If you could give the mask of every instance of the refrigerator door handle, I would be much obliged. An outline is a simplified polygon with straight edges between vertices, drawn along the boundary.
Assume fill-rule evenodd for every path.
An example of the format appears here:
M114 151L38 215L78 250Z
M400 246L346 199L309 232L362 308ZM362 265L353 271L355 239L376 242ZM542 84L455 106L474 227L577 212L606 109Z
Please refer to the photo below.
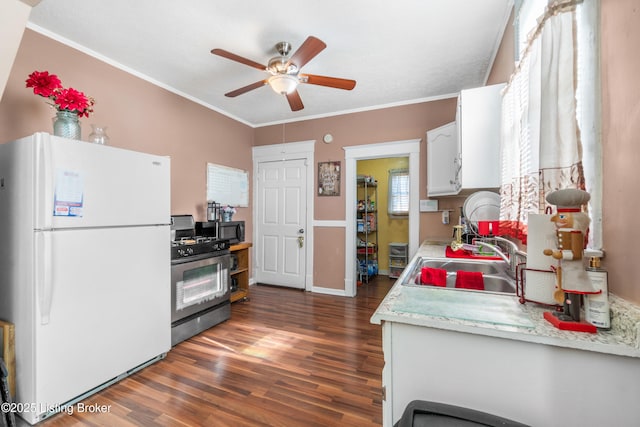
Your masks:
M53 289L52 254L52 232L36 232L36 268L35 272L36 276L36 287L38 294L38 300L40 311L40 320L42 325L48 324L50 316Z
M47 134L39 133L36 142L36 157L35 178L36 184L35 189L36 193L35 202L35 229L48 230L52 228L53 202L52 186L54 182L52 167L51 137Z

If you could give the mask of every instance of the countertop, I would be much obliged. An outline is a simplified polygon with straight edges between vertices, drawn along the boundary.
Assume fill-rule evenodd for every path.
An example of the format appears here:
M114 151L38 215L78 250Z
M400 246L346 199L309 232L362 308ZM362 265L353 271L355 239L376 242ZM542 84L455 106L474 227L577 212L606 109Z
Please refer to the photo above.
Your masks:
M595 333L572 332L557 329L543 318L543 313L552 309L541 305L529 302L521 304L516 295L492 293L431 287L420 288L402 285L405 276L403 272L370 319L372 323L394 322L473 334L483 335L547 345L597 352L614 355L640 358L640 307L610 293L610 305L612 313L611 330L599 330ZM425 241L421 246L404 272L410 271L415 263L423 257L444 258L446 243ZM455 299L460 300L460 304L456 304Z

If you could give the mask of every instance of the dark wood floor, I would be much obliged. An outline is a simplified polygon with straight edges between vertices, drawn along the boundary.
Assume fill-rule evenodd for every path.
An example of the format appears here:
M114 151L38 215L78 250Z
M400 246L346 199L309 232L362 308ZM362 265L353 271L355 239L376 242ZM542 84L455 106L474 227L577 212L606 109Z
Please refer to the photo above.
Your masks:
M232 318L174 347L164 359L85 400L85 405L112 405L106 414L75 413L71 416L61 413L42 423L43 426L96 425L111 426L306 426L374 426L382 424L381 395L381 375L383 364L381 345L381 326L368 323L371 315L393 283L384 276L358 287L358 297L350 298L309 293L298 290L260 285L251 287L250 301L233 303Z

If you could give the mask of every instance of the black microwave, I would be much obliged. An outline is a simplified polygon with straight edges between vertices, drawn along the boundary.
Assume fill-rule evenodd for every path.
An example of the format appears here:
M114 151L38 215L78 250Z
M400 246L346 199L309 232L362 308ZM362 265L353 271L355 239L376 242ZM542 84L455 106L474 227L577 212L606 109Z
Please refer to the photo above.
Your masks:
M232 244L244 242L245 238L245 221L231 221L227 222L218 222L217 229L217 239L228 240Z

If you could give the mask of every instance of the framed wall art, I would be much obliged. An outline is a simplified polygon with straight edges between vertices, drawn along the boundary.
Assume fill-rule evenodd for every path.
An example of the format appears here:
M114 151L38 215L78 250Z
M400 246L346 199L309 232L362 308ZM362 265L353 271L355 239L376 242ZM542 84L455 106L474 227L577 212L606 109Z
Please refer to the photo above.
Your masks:
M318 196L340 196L340 179L341 175L340 162L338 161L318 162Z

